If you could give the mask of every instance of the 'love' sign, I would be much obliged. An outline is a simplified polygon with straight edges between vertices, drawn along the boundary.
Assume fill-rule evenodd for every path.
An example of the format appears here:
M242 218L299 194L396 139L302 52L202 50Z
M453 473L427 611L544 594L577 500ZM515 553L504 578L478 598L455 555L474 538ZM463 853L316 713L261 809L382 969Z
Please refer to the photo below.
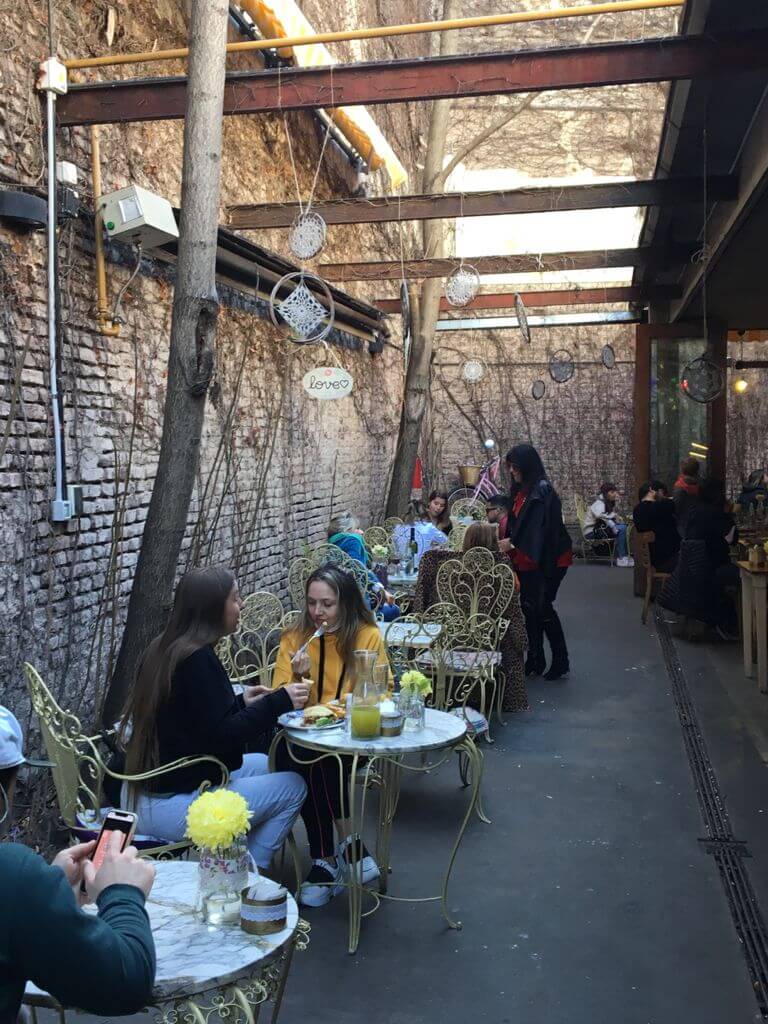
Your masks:
M319 367L310 370L303 376L302 385L305 391L313 398L320 400L332 400L342 398L350 394L353 388L353 377L345 370L338 367Z

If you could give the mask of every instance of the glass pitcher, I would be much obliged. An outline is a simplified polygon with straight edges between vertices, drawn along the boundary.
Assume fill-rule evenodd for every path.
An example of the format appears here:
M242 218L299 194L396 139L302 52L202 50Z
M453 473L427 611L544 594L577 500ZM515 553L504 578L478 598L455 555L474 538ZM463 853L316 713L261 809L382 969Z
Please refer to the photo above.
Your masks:
M351 734L352 738L367 739L378 737L381 731L380 706L381 690L375 678L374 670L378 657L377 651L359 650L354 652L354 667L356 682L352 696L351 719Z

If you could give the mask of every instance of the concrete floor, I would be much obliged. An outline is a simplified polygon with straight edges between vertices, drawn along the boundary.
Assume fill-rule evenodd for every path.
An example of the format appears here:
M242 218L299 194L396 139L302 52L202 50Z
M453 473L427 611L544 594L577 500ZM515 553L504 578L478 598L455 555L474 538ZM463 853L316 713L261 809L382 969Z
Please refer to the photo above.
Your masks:
M465 925L460 933L446 929L436 904L386 904L364 923L358 954L346 954L346 902L342 895L322 910L305 913L312 926L310 949L295 958L280 1021L319 1024L465 1024L478 1021L496 1024L744 1024L760 1020L718 875L698 841L703 831L654 625L642 627L629 571L601 566L577 566L568 574L559 601L575 667L569 680L550 684L538 680L529 688L533 713L511 717L486 753L485 804L493 824L472 823L455 869L449 904ZM736 646L677 643L738 837L748 840L753 857L748 868L764 906L768 907L768 801L763 779L768 748L768 703L743 676ZM406 780L394 832L391 893L413 897L434 895L465 801L454 762L431 776Z

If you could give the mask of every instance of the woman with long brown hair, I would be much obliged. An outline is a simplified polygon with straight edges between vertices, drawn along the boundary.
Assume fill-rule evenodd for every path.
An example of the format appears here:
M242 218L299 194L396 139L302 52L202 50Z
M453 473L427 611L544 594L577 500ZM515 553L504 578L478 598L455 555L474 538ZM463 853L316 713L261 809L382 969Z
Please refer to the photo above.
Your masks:
M121 722L120 738L125 749L125 768L128 775L141 773L182 758L210 755L219 759L230 771L229 788L244 796L253 815L247 841L252 858L259 868L267 868L298 815L306 790L302 779L294 773L269 774L267 758L262 754L244 754L245 746L273 728L280 713L305 705L309 693L306 684L293 684L276 693L263 686L248 687L236 698L230 680L213 647L221 638L237 630L240 614L240 599L235 576L225 568L209 567L188 572L177 585L172 613L165 629L149 646L141 662L136 683L128 699ZM203 763L173 771L145 782L134 796L141 832L175 842L183 838L186 826L186 814L202 783L218 784L221 780L215 765Z
M387 663L385 645L374 618L352 576L335 565L329 564L316 569L307 579L305 603L299 625L284 634L281 640L273 680L274 687L285 687L294 678L311 677L311 704L343 699L355 686L354 652L358 650L376 651L380 663ZM307 832L313 864L309 874L302 886L299 899L302 904L317 907L325 904L342 889L348 864L362 858L362 878L366 883L378 878L379 868L361 841L351 843L346 796L349 762L345 761L345 779L341 779L337 761L333 758L317 759L315 752L296 747L290 752L283 743L276 753L280 769L299 771L308 784L308 793L301 810ZM302 650L319 627L323 627L323 634ZM334 821L340 842L334 843Z

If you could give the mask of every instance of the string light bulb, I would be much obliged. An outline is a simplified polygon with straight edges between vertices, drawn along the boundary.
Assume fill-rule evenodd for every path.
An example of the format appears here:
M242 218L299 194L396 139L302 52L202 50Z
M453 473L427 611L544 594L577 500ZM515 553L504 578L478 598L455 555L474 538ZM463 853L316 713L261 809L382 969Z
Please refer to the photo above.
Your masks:
M749 386L749 382L743 377L739 377L733 384L733 389L735 393L741 395L745 393Z

